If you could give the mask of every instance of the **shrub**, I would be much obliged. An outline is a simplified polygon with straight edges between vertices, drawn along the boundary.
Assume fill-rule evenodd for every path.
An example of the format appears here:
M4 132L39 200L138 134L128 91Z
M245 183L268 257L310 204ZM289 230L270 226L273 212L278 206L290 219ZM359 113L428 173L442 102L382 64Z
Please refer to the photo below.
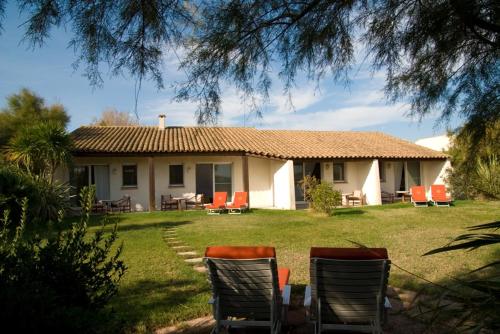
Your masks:
M10 220L16 222L20 222L21 207L21 203L24 198L27 198L29 204L27 209L26 216L27 223L42 224L50 222L56 222L60 212L68 208L69 204L69 185L56 182L51 182L43 177L30 175L17 168L10 166L0 167L0 216L8 209L10 212Z
M104 237L104 226L91 237L87 236L87 226L91 205L95 190L83 189L82 194L82 205L84 213L79 222L73 224L70 229L51 231L44 237L25 232L28 200L23 200L21 219L18 227L14 230L8 228L9 223L8 211L4 211L3 222L0 231L0 320L4 328L16 328L18 332L29 331L41 332L46 331L69 331L88 332L96 330L92 322L100 315L100 311L117 291L118 284L126 269L123 261L119 259L122 248L121 244L112 254L111 249L117 238L117 228L116 224L109 236Z
M342 204L342 196L340 191L333 189L333 185L328 182L323 181L312 189L311 193L310 193L312 201L312 207L315 211L328 214L331 214L334 208Z
M315 176L307 175L300 182L303 188L304 194L304 201L308 202L310 205L312 201L312 193L316 186L319 185L320 181Z

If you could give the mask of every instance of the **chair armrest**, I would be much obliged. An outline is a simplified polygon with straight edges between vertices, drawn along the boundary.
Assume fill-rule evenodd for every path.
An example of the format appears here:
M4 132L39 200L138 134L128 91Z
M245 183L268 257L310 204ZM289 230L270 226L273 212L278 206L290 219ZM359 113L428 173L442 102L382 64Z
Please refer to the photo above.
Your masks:
M291 285L285 285L283 288L282 295L283 305L289 306L290 304L291 289Z
M308 309L311 307L312 299L312 290L310 285L307 285L305 289L304 306L307 310Z
M392 308L392 304L391 304L389 299L387 298L389 297L385 297L384 306L385 309L390 309Z

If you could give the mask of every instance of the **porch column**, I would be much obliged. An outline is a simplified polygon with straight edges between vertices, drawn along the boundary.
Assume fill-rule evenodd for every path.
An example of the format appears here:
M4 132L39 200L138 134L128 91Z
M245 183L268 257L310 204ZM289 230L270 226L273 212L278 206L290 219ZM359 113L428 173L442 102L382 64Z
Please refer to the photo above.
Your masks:
M382 204L381 197L380 177L379 172L379 164L378 159L374 159L370 163L364 184L363 183L362 191L365 196L367 206L368 205L378 205Z
M249 182L249 175L248 156L246 155L245 154L242 158L242 164L243 174L242 172L243 178L243 191L247 192L248 196L247 199L249 207L250 207L250 201Z
M154 161L152 156L148 157L149 173L149 211L152 212L156 210L155 191L155 178Z

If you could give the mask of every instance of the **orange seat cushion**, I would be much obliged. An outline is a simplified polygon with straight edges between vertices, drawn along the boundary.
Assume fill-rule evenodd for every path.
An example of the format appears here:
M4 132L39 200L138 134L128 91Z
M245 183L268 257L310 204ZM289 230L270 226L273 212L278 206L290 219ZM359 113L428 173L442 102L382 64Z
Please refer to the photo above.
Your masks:
M247 259L270 258L276 258L275 247L260 247L238 246L212 246L206 248L205 256L211 258L234 259Z
M310 257L313 258L340 259L338 260L360 260L383 259L388 259L388 253L386 248L330 248L312 247L310 253Z
M290 270L287 268L278 268L278 276L279 288L281 292L286 284L287 285L289 280L290 274Z

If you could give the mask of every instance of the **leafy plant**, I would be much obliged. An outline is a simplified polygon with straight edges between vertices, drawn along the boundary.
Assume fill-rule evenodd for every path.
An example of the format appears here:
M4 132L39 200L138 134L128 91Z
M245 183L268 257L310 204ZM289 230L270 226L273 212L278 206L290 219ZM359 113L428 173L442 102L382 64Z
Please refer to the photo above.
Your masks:
M314 176L310 175L306 175L299 183L302 187L304 194L304 201L308 202L309 204L312 202L312 198L311 194L315 187L319 185L320 184L320 180L319 180Z
M431 311L433 315L430 321L434 324L441 324L452 325L452 331L480 333L482 329L496 331L500 330L500 289L500 258L492 262L484 265L470 272L464 277L456 278L457 286L463 289L450 289L446 291ZM500 221L490 223L472 226L467 229L472 233L463 234L455 238L446 246L429 251L425 255L430 255L445 252L460 250L474 250L482 247L500 244L500 233L475 233L476 231L491 230L498 231L500 227Z
M310 194L312 201L312 207L315 211L328 214L331 214L334 208L342 204L342 196L339 191L334 189L332 184L323 180L321 183L320 183L311 190Z
M69 204L69 185L57 182L51 183L42 177L30 175L12 166L0 167L0 215L4 214L4 212L9 211L11 220L17 223L20 219L21 213L21 204L23 199L27 197L29 205L26 214L26 223L43 224L57 221L61 212L68 208Z
M116 293L119 282L127 268L120 258L122 244L112 253L112 248L117 238L117 226L115 225L109 236L104 237L104 226L92 236L88 236L87 225L93 197L95 192L93 188L85 188L82 192L82 202L83 214L79 222L73 224L69 230L51 231L44 237L26 232L26 222L28 199L23 199L21 219L15 231L9 228L10 221L8 211L4 211L0 233L0 320L4 328L14 328L18 331L90 331L93 319L99 316L99 312Z
M477 188L481 193L490 198L496 199L500 199L500 162L497 156L493 154L485 161L478 159L477 166Z

